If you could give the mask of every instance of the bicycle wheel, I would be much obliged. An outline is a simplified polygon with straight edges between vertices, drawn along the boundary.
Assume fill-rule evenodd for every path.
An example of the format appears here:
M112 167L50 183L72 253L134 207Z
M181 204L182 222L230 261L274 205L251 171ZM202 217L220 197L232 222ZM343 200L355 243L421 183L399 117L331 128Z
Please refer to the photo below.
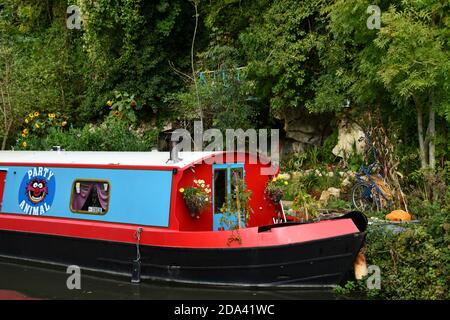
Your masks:
M364 182L359 182L353 187L352 194L352 203L355 209L361 211L374 210L378 210L378 206L379 206L377 197L373 193L377 191L369 184Z

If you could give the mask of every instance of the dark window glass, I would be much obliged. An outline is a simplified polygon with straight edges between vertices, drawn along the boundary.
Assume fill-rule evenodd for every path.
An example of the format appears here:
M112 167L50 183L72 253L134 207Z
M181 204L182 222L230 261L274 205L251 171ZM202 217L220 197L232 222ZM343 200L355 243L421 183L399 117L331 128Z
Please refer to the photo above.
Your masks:
M219 213L226 200L227 190L227 170L225 169L217 169L215 170L214 171L214 211L215 213Z

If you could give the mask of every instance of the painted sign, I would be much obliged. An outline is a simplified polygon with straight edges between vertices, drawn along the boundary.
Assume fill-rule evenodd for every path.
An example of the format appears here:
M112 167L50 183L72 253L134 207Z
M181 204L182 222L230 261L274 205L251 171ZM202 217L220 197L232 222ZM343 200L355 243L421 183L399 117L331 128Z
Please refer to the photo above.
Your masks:
M56 186L55 175L53 171L44 167L35 167L28 170L24 176L20 185L18 199L20 209L25 213L31 215L42 215L49 211L51 208L54 198Z

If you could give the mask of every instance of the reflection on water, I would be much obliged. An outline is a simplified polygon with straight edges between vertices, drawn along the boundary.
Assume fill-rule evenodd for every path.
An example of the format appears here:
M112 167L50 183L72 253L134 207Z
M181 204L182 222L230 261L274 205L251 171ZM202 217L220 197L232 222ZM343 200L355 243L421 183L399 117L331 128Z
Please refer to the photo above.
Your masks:
M69 290L66 286L66 282L69 275L62 270L50 269L40 266L33 266L7 262L3 260L0 264L0 290L12 290L32 298L43 299L184 299L196 299L200 300L217 299L229 300L234 299L337 299L331 290L300 290L296 289L282 290L273 290L251 289L247 290L226 288L202 288L191 286L185 286L163 283L148 282L139 284L133 284L121 278L113 279L103 276L82 274L80 290Z

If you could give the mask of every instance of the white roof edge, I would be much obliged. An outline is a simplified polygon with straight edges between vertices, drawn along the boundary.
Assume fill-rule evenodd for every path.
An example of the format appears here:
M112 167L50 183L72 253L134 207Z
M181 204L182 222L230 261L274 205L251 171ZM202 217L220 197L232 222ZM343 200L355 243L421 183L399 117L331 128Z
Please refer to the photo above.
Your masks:
M4 163L28 163L32 165L33 163L58 164L106 165L143 166L158 166L177 167L181 168L209 157L215 154L220 154L224 152L179 152L180 161L175 163L169 162L169 152L160 152L156 151L142 152L120 152L98 151L0 151L0 166Z

